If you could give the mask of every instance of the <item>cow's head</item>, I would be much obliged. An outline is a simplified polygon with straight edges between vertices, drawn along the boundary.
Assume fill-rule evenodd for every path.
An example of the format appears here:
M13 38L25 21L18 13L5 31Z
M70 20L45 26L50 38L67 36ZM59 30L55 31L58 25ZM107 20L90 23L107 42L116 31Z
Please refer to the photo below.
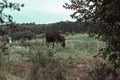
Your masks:
M66 43L65 42L65 36L62 34L60 34L60 38L62 43L62 47L65 47Z

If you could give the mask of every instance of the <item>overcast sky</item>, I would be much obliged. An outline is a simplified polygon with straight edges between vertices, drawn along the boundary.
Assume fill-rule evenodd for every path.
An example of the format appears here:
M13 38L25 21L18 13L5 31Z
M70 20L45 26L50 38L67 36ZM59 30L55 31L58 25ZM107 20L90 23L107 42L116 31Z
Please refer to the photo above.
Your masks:
M62 21L74 21L74 19L73 19L69 16L72 12L73 11L67 10L61 6L66 2L69 2L69 0L7 0L9 1L21 3L24 3L25 5L21 10L20 12L14 11L7 11L7 13L12 14L13 18L14 18L14 22L15 21L18 23L25 23L34 22L38 24L44 24L57 22Z

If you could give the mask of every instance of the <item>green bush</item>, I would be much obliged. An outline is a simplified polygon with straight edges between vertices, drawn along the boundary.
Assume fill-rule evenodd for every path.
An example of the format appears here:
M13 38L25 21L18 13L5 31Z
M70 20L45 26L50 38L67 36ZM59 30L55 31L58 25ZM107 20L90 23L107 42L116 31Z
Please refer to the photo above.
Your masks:
M18 40L27 38L30 39L31 39L36 35L30 31L19 31L17 32L13 32L9 35L14 39L12 40Z

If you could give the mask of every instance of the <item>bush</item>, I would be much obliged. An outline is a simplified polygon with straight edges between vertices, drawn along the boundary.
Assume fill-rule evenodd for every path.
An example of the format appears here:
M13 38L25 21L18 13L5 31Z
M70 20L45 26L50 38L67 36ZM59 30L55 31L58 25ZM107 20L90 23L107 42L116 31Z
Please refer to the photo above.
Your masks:
M12 40L15 40L26 39L26 38L30 40L31 39L36 35L30 31L17 31L19 32L14 32L9 35L14 39Z
M48 52L46 55L44 53L43 55L41 51L38 51L38 52L34 58L33 59L33 55L31 59L32 60L30 60L33 66L32 65L31 76L30 80L66 80L66 76L68 68L68 66L64 60L62 59L57 59L53 57L54 53L49 51Z

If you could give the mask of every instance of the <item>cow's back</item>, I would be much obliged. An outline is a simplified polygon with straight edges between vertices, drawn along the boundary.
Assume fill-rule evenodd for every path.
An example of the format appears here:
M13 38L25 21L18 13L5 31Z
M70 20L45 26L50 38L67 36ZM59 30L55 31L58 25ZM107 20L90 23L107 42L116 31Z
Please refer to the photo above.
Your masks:
M58 34L56 33L46 33L46 41L48 42L52 42L57 41L57 38Z

